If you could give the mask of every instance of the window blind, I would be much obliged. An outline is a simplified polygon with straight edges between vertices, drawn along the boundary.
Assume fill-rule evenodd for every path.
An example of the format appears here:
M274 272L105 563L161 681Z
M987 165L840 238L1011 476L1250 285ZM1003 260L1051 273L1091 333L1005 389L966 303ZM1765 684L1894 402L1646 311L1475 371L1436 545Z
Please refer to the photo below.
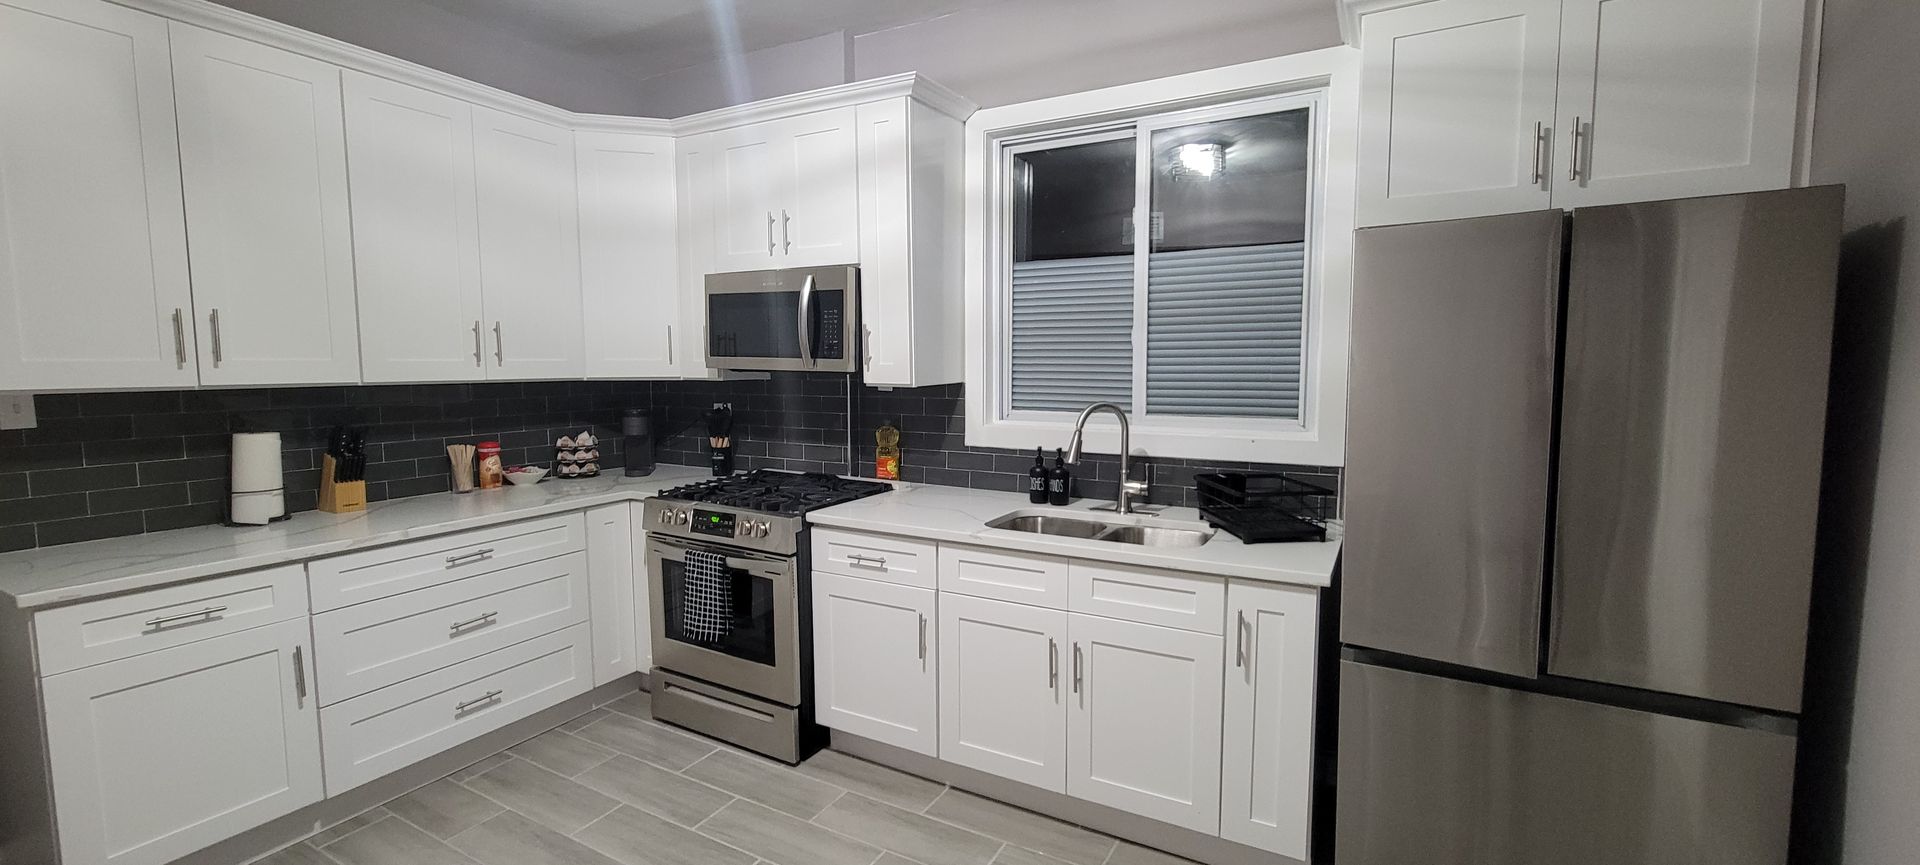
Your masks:
M1011 407L1017 411L1077 411L1094 402L1112 402L1129 407L1132 397L1133 257L1124 255L1022 262L1013 265L1011 321Z
M1299 419L1300 413L1303 332L1305 243L1291 243L1151 253L1147 295L1147 412L1153 414Z

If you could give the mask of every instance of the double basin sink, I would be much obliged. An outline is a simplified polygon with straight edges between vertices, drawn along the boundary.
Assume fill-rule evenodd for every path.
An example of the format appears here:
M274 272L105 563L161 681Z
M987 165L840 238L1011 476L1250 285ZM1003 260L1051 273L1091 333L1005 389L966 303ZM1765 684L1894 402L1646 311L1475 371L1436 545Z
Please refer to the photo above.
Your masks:
M1033 510L1020 510L1003 515L986 523L986 527L1043 535L1163 548L1188 548L1201 546L1213 536L1214 529L1198 524L1149 524L1142 518L1121 516L1102 518L1078 512L1071 515Z

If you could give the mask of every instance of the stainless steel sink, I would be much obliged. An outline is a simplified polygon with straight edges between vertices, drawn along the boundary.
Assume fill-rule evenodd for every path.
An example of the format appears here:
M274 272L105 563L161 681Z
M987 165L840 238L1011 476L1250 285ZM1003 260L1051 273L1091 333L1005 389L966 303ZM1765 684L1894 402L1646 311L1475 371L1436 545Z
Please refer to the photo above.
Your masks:
M989 521L986 527L1045 535L1156 547L1188 548L1201 546L1213 536L1214 529L1196 524L1192 527L1144 524L1137 518L1110 521L1076 516L1016 511Z

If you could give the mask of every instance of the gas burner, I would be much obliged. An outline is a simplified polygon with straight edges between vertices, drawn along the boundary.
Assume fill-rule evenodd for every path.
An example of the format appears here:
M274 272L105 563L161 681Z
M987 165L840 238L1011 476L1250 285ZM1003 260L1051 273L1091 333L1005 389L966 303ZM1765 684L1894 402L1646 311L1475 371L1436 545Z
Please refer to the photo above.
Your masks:
M829 474L792 472L761 469L752 472L704 481L665 490L658 495L661 499L711 504L751 511L788 515L797 515L812 510L839 504L887 491L892 487L882 483L840 478Z

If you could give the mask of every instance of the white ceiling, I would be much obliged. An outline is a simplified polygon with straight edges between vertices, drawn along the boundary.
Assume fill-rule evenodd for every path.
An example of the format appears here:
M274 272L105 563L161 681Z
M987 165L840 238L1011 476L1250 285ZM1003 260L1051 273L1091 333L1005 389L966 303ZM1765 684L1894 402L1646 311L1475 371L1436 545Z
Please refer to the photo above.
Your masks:
M712 61L725 51L727 31L737 35L739 50L755 50L841 31L856 35L1007 0L420 0L425 3L485 26L519 34L530 40L579 55L619 59L639 78Z

